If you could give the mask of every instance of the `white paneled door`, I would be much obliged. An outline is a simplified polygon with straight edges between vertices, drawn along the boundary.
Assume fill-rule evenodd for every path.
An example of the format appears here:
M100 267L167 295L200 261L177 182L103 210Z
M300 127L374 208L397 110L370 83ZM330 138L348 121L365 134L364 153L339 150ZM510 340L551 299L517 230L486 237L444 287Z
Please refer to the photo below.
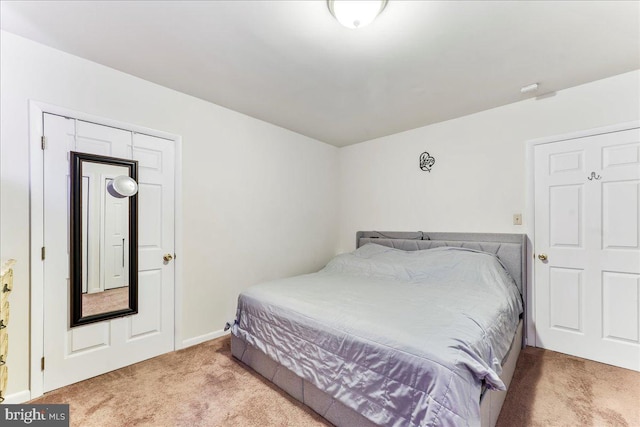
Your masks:
M44 352L45 359L44 386L45 392L174 350L174 262L162 260L164 254L174 254L174 146L173 141L50 114L44 114L43 121L47 143L44 152L44 243L46 250L44 262ZM138 199L138 314L70 328L69 236L69 151L75 151L138 160ZM124 234L106 227L107 235ZM109 264L123 262L117 255L115 261L104 257ZM106 247L117 246L118 241L107 241Z
M536 326L538 346L634 370L640 371L640 129L631 129L539 145L535 146L535 270Z

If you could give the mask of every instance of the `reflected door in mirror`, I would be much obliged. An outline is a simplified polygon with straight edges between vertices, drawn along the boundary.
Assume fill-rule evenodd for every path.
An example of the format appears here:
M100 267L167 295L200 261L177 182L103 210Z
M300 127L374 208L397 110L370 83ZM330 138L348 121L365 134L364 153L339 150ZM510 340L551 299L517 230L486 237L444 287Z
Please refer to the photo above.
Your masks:
M71 326L99 321L111 318L137 313L137 267L137 221L136 196L124 197L112 190L114 180L118 177L127 177L135 182L137 178L137 165L135 161L83 153L71 152L71 285L72 289Z

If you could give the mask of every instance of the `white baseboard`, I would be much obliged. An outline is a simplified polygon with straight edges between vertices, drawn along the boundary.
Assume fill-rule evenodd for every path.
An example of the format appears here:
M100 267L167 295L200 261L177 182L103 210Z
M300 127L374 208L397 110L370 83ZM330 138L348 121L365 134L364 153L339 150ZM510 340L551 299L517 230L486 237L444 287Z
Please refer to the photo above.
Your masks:
M29 390L24 390L19 392L10 394L7 395L3 403L6 404L21 404L31 400L31 394Z
M208 341L228 334L231 332L222 330L218 330L203 335L187 339L182 342L182 347L180 348L185 348L202 343L203 342Z

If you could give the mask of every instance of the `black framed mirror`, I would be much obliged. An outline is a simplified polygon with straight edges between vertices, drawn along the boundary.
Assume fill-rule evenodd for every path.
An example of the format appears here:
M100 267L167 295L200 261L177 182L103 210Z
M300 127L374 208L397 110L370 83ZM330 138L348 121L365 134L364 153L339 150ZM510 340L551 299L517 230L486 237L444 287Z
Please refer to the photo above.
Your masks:
M70 151L70 327L136 314L138 310L137 209L137 161Z

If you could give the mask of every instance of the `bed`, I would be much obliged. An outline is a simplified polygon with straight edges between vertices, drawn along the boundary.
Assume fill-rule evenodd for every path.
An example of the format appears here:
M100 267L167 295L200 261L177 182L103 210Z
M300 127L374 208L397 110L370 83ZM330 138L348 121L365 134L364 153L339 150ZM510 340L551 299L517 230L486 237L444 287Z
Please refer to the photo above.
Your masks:
M385 232L357 232L355 252L335 256L320 272L265 283L251 287L239 295L236 319L231 326L231 349L234 356L337 426L413 426L446 425L492 426L496 423L523 341L522 336L526 290L526 237L520 234Z

